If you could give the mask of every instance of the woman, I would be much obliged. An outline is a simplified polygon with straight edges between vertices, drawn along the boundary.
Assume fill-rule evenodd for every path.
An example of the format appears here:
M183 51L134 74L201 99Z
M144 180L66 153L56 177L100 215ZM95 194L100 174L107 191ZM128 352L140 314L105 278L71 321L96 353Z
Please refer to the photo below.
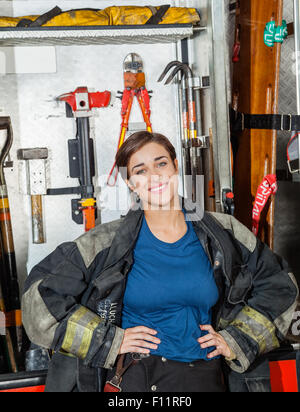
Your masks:
M155 133L139 132L128 138L117 153L116 163L131 192L137 199L125 218L99 226L73 242L65 243L34 268L26 281L22 302L23 322L29 337L35 344L54 350L48 374L46 390L51 391L97 391L106 390L165 392L224 391L221 362L225 361L233 371L244 373L259 356L276 348L286 335L295 309L298 292L296 281L284 262L274 254L246 228L230 215L206 213L184 198L184 206L178 194L178 164L174 148L166 137Z

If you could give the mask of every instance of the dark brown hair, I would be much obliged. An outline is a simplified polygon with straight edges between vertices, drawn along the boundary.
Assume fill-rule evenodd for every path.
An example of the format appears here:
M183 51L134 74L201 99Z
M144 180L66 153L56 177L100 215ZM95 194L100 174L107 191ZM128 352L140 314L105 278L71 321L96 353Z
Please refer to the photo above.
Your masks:
M135 153L145 145L153 142L162 145L166 149L170 156L175 167L174 161L176 158L176 152L174 147L171 143L168 138L161 134L157 133L153 133L146 131L141 131L133 134L124 142L118 151L115 159L117 167L120 172L123 179L131 177L127 168L130 160L131 156ZM127 176L125 175L127 169Z

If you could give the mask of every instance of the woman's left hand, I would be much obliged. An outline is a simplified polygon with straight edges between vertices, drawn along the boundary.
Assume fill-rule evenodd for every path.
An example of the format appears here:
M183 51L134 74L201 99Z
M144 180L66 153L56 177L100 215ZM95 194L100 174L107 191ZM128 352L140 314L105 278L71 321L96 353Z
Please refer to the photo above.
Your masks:
M199 325L201 329L201 330L206 331L209 333L202 337L197 339L202 349L214 346L216 347L216 350L215 350L207 355L208 358L212 358L218 356L218 355L222 355L229 358L231 354L231 351L228 345L224 339L220 334L215 331L211 325Z

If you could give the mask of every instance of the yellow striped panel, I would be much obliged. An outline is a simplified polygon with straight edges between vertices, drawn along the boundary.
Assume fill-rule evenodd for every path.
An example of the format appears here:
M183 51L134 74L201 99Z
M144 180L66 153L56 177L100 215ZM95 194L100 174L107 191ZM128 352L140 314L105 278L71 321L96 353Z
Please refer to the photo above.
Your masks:
M63 343L62 344L62 349L67 352L71 352L72 348L72 346L75 336L77 325L81 317L82 317L87 313L88 309L84 307L80 307L80 309L75 312L70 318L68 321L67 327Z
M71 353L79 358L84 359L88 352L90 346L94 331L98 326L101 323L102 319L94 313L84 307L80 307L69 319L64 339L62 345L61 349L66 352Z
M89 349L93 334L94 331L98 326L100 322L98 316L96 315L87 325L82 337L82 339L80 347L78 351L78 357L84 359L86 356Z
M280 346L277 338L275 334L275 326L264 316L249 306L245 306L242 310L238 315L235 320L230 323L230 325L236 327L244 333L252 338L259 346L259 351L261 355Z

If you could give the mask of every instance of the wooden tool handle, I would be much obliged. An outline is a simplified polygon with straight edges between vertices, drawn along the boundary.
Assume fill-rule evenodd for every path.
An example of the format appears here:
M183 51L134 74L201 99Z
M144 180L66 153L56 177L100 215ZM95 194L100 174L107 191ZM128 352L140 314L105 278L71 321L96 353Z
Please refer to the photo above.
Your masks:
M32 218L32 233L33 243L36 244L40 244L45 243L43 221L42 195L33 195L31 196Z

